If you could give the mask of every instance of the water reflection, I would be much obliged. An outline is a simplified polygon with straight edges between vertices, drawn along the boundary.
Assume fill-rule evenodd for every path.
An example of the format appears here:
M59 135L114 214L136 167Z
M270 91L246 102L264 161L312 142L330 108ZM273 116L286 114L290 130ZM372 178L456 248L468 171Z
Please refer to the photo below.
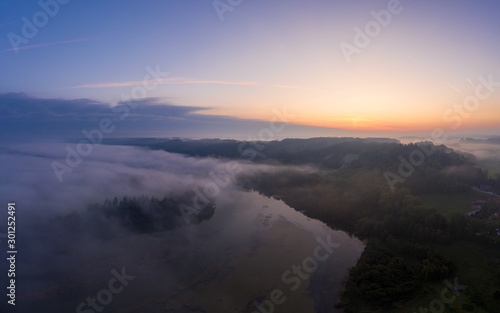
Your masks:
M320 221L310 219L289 207L281 201L264 197L255 192L236 191L232 190L217 198L215 214L208 220L198 225L191 225L165 232L143 235L124 234L110 239L78 238L67 246L51 247L50 259L42 257L43 253L31 253L29 261L21 261L19 272L23 274L19 297L21 304L26 310L42 312L176 312L258 312L259 305L268 310L273 307L275 312L336 312L333 308L342 280L347 276L347 269L355 264L364 247L360 241L341 231L333 230ZM100 311L88 302L94 298L99 306L99 292L102 300L114 270L119 272L123 267L133 278L121 292L112 295L112 299L99 307ZM329 255L318 239L331 242L336 246Z

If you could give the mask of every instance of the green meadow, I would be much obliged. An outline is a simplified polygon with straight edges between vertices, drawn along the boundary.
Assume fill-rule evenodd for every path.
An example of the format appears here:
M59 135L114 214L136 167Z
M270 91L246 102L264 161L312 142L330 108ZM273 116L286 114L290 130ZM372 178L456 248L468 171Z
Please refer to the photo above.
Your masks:
M476 200L486 200L494 197L490 195L476 191L472 190L466 193L454 194L430 194L420 195L419 197L423 202L426 205L434 207L439 213L448 218L450 217L452 213L457 212L461 214L465 214L468 212L472 211L471 203Z

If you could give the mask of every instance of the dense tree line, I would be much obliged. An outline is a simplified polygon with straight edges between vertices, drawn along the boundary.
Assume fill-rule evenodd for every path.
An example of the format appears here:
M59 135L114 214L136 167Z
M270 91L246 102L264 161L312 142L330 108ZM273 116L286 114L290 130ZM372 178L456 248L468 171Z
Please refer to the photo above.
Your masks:
M115 197L112 201L107 200L102 204L94 204L89 206L89 211L96 215L100 215L107 220L114 220L119 221L120 225L134 232L142 233L169 230L185 225L188 223L198 224L202 221L208 219L213 215L215 208L213 203L207 206L198 214L194 215L190 215L191 220L186 222L182 216L180 209L181 203L188 203L189 198L185 197L184 201L166 197L161 200L155 197L148 198L146 196L130 198L126 196L119 200Z
M63 216L58 216L50 222L58 224L56 229L60 229L64 233L77 235L83 233L99 238L109 238L121 233L120 229L135 233L148 233L169 230L189 224L198 224L211 218L215 211L215 206L213 202L208 205L196 215L190 215L190 220L186 222L179 208L182 203L187 203L191 199L185 195L177 198L167 197L161 199L143 196L139 197L128 197L126 196L119 200L115 197L111 200L107 199L102 203L91 204L84 212L73 212Z
M359 138L312 138L310 139L286 139L279 141L246 141L211 139L193 140L174 139L161 141L150 139L133 139L107 142L114 144L126 144L145 147L183 154L195 157L209 157L235 159L274 164L284 164L299 165L310 164L326 170L339 169L356 169L376 170L383 173L388 171L397 174L403 158L408 161L411 154L417 151L427 151L422 164L416 167L415 172L403 182L402 186L412 190L414 194L433 192L452 193L463 192L470 189L471 185L477 185L487 183L494 185L495 181L489 181L488 173L473 166L476 161L473 155L457 152L443 145L435 145L430 142L422 142L414 144L401 144L396 140L392 139L374 138L365 139Z
M339 306L343 308L346 313L356 312L356 308L362 302L369 303L373 309L382 308L390 308L393 302L405 298L413 293L420 285L419 275L415 267L403 258L382 247L374 241L370 241L366 247L364 252L355 267L351 268L349 272L349 278L341 294L342 300Z
M361 305L367 307L372 311L390 309L395 302L406 299L417 291L423 282L444 279L456 269L451 261L434 250L408 241L401 242L393 238L385 242L375 239L369 241L364 252L355 267L351 268L349 272L349 278L341 295L342 300L338 306L344 308L345 313L356 312Z

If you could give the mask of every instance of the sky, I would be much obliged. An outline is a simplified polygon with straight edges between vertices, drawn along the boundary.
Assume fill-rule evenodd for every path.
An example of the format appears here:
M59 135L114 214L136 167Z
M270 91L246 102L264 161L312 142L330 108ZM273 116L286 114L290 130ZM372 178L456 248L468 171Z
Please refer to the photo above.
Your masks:
M113 136L248 137L276 118L276 109L289 112L289 128L279 136L418 136L429 137L437 127L449 135L495 136L500 128L500 95L499 28L500 3L494 0L474 1L393 0L389 1L317 0L219 0L142 0L103 1L87 0L3 0L0 4L0 131L9 136L23 132L27 134L74 134L108 116L116 115L112 108L132 99L141 104L131 109L131 116Z

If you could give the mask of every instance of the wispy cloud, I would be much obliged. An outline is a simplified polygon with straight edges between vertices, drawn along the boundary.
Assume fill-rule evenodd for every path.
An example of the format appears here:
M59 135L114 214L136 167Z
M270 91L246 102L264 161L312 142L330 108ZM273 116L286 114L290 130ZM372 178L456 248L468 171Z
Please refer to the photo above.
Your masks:
M39 44L35 45L25 46L16 48L6 49L4 51L26 50L30 49L43 47L55 45L71 43L78 42L80 42L88 40L87 38L83 38L79 39L71 40L55 42Z
M12 21L14 22L9 22L2 24L0 24L0 28L1 27L8 25L19 23L19 21Z
M120 87L137 86L141 85L160 84L169 84L171 79L172 78L163 78L156 80L154 79L148 80L120 82L98 83L100 84L88 84L70 87L73 88L107 88Z
M248 81L233 81L235 82L227 81L222 81L200 80L195 80L180 78L163 78L159 79L153 79L146 81L138 81L116 82L93 84L88 84L71 87L74 88L103 88L122 87L143 85L158 84L162 85L179 84L211 84L234 85L260 85L260 82Z
M187 78L179 77L171 77L167 78L163 78L137 81L113 82L102 83L92 84L87 84L83 85L73 86L70 88L106 88L125 87L147 85L156 85L191 84L213 84L228 85L251 86L264 86L260 82L252 81L229 81L207 80L196 80ZM292 89L324 93L331 93L328 91L320 90L309 88L302 87L298 86L292 86L286 85L277 84L269 86L276 88Z
M6 142L24 142L38 140L73 138L81 138L83 129L89 131L98 127L103 119L110 119L116 123L116 131L109 137L136 137L141 136L152 137L215 138L240 138L247 139L249 134L256 134L262 129L269 127L269 121L254 119L239 118L233 116L208 114L212 108L200 106L182 106L174 105L161 98L146 98L135 101L136 106L125 123L120 120L125 103L120 103L116 106L90 99L79 99L71 100L33 97L20 93L0 94L0 146ZM337 135L346 137L350 131L329 128L295 124L291 124L286 127L286 131L278 135L276 139L286 137L308 137Z
M449 87L453 89L459 93L463 93L461 92L463 91L454 86L450 83L446 81L445 82Z
M282 85L276 84L278 85L272 85L272 87L288 89L292 89L308 91L317 92L325 93L329 93L328 91L313 89L312 88L308 88L297 86Z
M475 91L477 89L473 82L469 79L471 78L467 78L467 79L470 84L474 89Z
M235 85L260 85L260 83L252 81L238 81L234 82L222 81L198 81L192 80L194 81L175 82L173 83L186 84L216 84Z
M334 117L330 118L334 123L338 127L342 128L355 130L368 129L382 131L408 131L408 129L400 125L392 125L384 121L379 120L366 116L356 115L351 114L341 117ZM319 126L325 126L324 124Z

